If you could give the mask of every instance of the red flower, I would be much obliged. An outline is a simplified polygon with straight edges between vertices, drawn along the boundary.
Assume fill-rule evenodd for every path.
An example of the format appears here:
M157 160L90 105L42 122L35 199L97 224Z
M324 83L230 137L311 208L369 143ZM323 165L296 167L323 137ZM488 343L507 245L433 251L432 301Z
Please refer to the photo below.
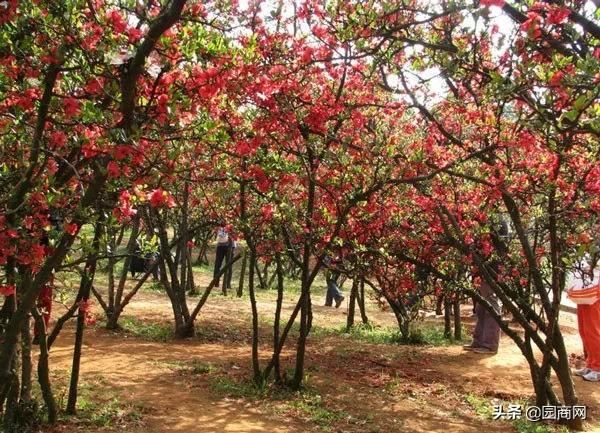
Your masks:
M564 73L563 71L556 71L552 76L549 81L549 84L553 86L560 86L565 74Z
M120 145L115 148L114 155L115 159L120 160L127 158L129 155L133 153L131 147L126 145Z
M112 10L107 17L109 21L112 26L115 33L120 34L124 33L127 27L126 23L122 16L120 12L116 10Z
M75 98L69 97L71 98L66 98L63 102L64 111L67 118L71 118L78 115L80 112L80 102Z
M73 236L74 236L78 233L79 229L79 226L75 223L70 223L65 225L65 232Z
M161 188L157 188L151 192L149 201L150 201L151 206L156 207L161 207L165 206L171 208L175 206L175 202L173 197L166 191L162 190Z
M114 178L120 176L121 171L119 166L116 162L112 161L108 162L107 171L109 177Z
M176 206L175 200L174 200L173 196L167 193L167 200L166 205L168 208L172 208Z
M53 131L50 135L50 147L54 149L58 149L62 148L66 145L68 136L62 131Z
M131 27L127 29L128 41L133 44L137 42L141 39L142 35L142 31L140 29L133 27Z
M560 24L564 22L569 16L571 12L568 8L557 7L553 9L548 13L547 18L547 22L550 24Z
M150 202L151 206L156 207L161 207L164 202L164 192L163 190L159 188L152 191L150 195Z
M530 38L535 39L533 40L541 38L542 32L540 26L540 15L535 12L528 12L528 19L520 25L520 29L528 34Z
M480 5L485 6L495 6L502 7L504 6L505 2L504 0L480 0Z
M0 295L9 296L11 296L15 294L15 286L13 285L0 285Z
M265 221L269 221L272 220L274 212L273 206L272 204L268 204L264 206L263 206L261 210L262 215Z
M33 244L35 245L31 245L31 255L33 259L33 263L37 265L41 264L44 259L46 255L46 249L43 245L37 244Z

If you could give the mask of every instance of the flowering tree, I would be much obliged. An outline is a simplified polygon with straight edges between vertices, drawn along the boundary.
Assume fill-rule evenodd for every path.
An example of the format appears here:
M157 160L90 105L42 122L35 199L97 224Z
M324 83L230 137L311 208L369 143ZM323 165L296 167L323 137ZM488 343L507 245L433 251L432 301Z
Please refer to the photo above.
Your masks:
M273 370L280 381L279 356L294 321L301 319L292 386L301 387L306 346L312 321L311 287L326 256L334 254L354 268L349 272L357 281L371 275L407 333L406 297L414 297L424 281L434 279L455 290L463 287L493 314L528 360L539 406L560 401L549 380L553 371L569 406L577 402L558 319L566 275L583 255L595 249L600 193L598 157L599 30L582 1L510 3L500 0L440 2L352 1L280 3L267 19L260 3L172 1L126 2L108 0L49 2L1 2L0 40L7 41L0 50L0 207L0 290L6 322L0 354L0 403L6 402L5 425L10 429L19 400L26 400L29 379L18 372L19 338L28 341L30 312L43 325L34 303L56 269L84 264L77 302L41 344L40 377L51 422L57 415L48 378L48 349L65 320L79 311L70 409L74 410L78 366L89 293L93 291L106 313L109 327L117 327L120 314L145 280L126 293L124 283L139 232L156 227L162 256L156 263L173 308L176 333L182 337L194 334L194 322L215 284L209 286L193 309L188 309L186 291L194 286L190 245L195 230L225 216L244 237L250 253L250 298L253 317L253 364L255 381L263 381ZM258 362L258 316L254 291L255 265L259 258L277 263L278 293L272 359L262 371ZM120 225L131 228L121 275L104 292L92 285L100 250ZM284 257L300 269L301 293L288 322L280 329ZM522 336L507 326L475 289L483 280L491 287L524 331ZM456 280L467 269L478 275L473 284ZM499 236L498 222L509 221L510 233ZM49 229L56 214L64 221L60 229ZM31 358L26 343L20 357L27 366ZM79 232L86 224L93 228L93 235ZM541 361L534 356L535 346L544 354ZM499 31L499 15L507 19Z
M153 2L149 7L129 12L114 2L48 2L43 4L33 1L3 3L1 38L9 42L1 56L0 87L3 102L0 108L3 172L1 199L3 210L0 225L0 263L4 266L3 293L10 296L5 303L9 315L0 355L1 401L7 401L4 421L7 431L11 431L20 390L17 353L18 337L39 293L68 254L82 225L94 219L93 209L98 208L98 201L112 185L111 178L132 174L127 166L143 155L142 129L152 123L141 113L155 105L151 84L141 85L154 82L144 66L158 46L168 46L170 41L167 31L179 20L186 0L175 0L163 6ZM47 366L40 379L48 409L51 423L55 420L56 414L48 379ZM47 233L50 212L59 210L65 224L61 233ZM44 249L42 239L53 247ZM145 102L140 94L147 90ZM47 359L47 352L39 360Z
M426 134L409 144L422 169L435 170L438 175L416 187L415 205L429 228L417 236L431 245L429 254L439 254L439 247L451 248L487 282L524 329L524 337L502 324L500 316L483 299L479 298L519 347L530 364L538 405L559 402L549 382L550 369L556 374L566 405L578 402L568 368L568 358L558 324L560 302L567 274L581 255L595 247L593 238L587 234L597 231L598 190L596 177L598 152L598 50L593 48L598 37L598 26L588 18L581 1L560 5L549 2L537 2L531 6L489 1L481 2L482 9L471 9L467 2L432 6L415 2L414 9L425 17L417 27L407 25L407 17L392 5L383 2L378 12L349 3L338 16L339 28L355 29L350 40L365 52L376 56L383 87L408 101ZM488 16L498 12L500 7L516 24L501 33ZM493 228L499 215L509 220L515 237L501 239ZM413 248L407 261L437 267ZM535 345L545 354L541 362L532 354Z

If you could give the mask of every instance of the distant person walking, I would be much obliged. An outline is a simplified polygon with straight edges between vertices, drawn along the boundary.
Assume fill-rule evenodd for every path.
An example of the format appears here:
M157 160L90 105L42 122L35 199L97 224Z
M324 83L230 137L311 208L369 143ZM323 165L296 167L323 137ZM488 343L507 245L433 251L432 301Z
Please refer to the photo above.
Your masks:
M219 275L224 261L231 249L235 248L235 243L232 237L232 230L230 225L223 222L217 230L216 240L217 244L215 258L215 264L214 268L213 279L215 282L215 287L219 287L220 281ZM224 285L227 286L227 279L225 279Z
M339 308L345 298L342 293L338 286L337 281L340 275L339 271L334 268L332 261L328 256L324 261L326 269L325 275L327 287L325 306L332 306L334 299L335 301L335 308Z
M475 352L481 354L496 354L498 350L501 330L499 325L496 320L488 310L479 302L477 302L474 309L476 320L476 325L473 334L473 340L471 344L463 346L463 349ZM487 282L481 279L478 289L480 294L493 308L496 313L501 314L501 306L499 300Z

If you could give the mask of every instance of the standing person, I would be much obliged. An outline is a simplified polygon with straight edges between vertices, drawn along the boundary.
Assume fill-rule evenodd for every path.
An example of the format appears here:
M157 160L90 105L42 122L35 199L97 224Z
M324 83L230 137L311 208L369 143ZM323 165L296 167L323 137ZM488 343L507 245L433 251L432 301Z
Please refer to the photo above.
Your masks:
M574 375L580 376L585 380L595 382L600 381L600 269L596 269L594 272L589 264L585 263L582 272L583 278L572 281L572 285L568 290L567 295L571 300L577 304L577 310L578 328L583 345L585 360L585 367L573 370Z
M337 280L340 274L337 270L332 267L332 260L328 257L324 260L324 264L326 268L325 279L326 277L327 290L326 297L325 306L332 306L333 301L335 300L335 308L339 308L339 307L345 298L340 290L338 285Z
M216 239L217 243L215 258L215 264L214 268L213 279L215 282L215 287L219 287L219 276L224 259L226 258L229 251L233 246L234 244L233 240L231 236L231 226L226 224L227 223L223 222L222 223L217 230L217 235Z
M479 302L477 302L474 309L476 320L476 325L473 334L473 340L471 344L463 346L463 349L472 351L481 354L496 354L498 350L501 329L497 322L490 312ZM482 278L478 289L481 297L491 304L496 313L501 314L501 306L497 297L488 284Z

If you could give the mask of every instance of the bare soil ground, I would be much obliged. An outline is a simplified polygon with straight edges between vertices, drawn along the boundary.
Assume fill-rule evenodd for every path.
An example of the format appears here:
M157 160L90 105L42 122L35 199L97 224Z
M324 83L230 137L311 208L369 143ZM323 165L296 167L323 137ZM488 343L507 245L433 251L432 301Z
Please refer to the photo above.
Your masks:
M252 388L246 380L251 376L250 355L250 311L248 299L212 294L199 317L196 337L181 342L168 336L172 321L170 305L166 295L143 289L126 309L123 319L133 331L109 332L98 325L87 329L81 370L80 417L64 419L52 432L129 432L133 433L246 432L403 432L494 433L518 431L510 422L492 420L486 412L494 401L518 402L533 395L527 366L517 347L504 335L497 356L484 356L462 351L460 344L441 346L413 346L370 342L339 332L346 320L346 305L336 309L314 305L314 332L308 343L306 392L293 394ZM51 357L56 394L64 400L72 354L73 328L67 326L52 350ZM259 292L258 306L262 321L261 353L263 364L269 356L270 329L274 308L274 293ZM578 393L593 420L600 420L600 385L575 379ZM563 324L567 346L572 353L581 353L581 348L573 317L564 315ZM369 302L368 315L371 322L382 327L395 325L392 314ZM292 311L297 294L289 294L285 300L283 318ZM293 343L283 357L286 369L292 367ZM587 424L588 432L600 432L600 422ZM468 329L474 321L464 309L464 321ZM316 294L313 303L321 304L322 299ZM204 276L199 285L208 281Z

